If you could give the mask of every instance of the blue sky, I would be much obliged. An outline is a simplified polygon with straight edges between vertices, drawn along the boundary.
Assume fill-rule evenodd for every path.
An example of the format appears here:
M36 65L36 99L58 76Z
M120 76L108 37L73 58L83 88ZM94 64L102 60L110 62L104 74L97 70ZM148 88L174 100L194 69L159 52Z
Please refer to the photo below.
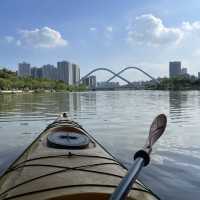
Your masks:
M0 66L5 66L11 69L17 69L17 64L22 61L30 62L34 66L40 66L48 63L56 65L56 62L60 60L67 60L80 64L82 75L97 67L107 67L117 72L122 68L128 66L138 66L147 72L154 76L168 76L168 62L171 60L182 60L183 67L187 67L190 73L195 74L199 71L200 59L200 2L197 0L178 0L174 1L170 0L156 0L152 1L148 0L125 0L121 1L111 0L0 0ZM132 81L146 79L145 76L135 71L124 72L125 77ZM99 78L103 79L110 76L109 74L98 73Z

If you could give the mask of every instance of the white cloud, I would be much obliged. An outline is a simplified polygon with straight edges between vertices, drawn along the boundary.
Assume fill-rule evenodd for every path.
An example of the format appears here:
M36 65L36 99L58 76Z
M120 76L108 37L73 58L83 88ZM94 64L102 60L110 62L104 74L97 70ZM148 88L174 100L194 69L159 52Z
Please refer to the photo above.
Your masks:
M193 32L200 33L200 21L196 21L192 22L183 22L182 25L182 29L186 32Z
M113 31L113 27L111 26L107 26L106 29L106 31L111 32Z
M21 46L21 41L19 40L17 40L16 43L17 46Z
M198 57L200 56L200 49L196 49L195 51L194 49L193 56Z
M94 27L90 27L89 30L91 31L95 31L98 30Z
M176 44L180 42L183 36L183 31L179 28L166 27L163 23L161 19L156 17L151 14L147 14L136 17L134 21L128 28L128 41L130 42L134 42L151 45L159 45Z
M57 31L48 27L43 27L43 28L32 30L24 30L20 31L21 38L22 39L17 41L17 44L19 47L22 43L22 45L26 45L38 48L38 47L45 48L52 48L62 46L66 46L68 45L68 41L62 38L61 34Z
M5 36L5 40L9 43L11 43L16 39L14 37L10 36Z
M17 39L12 36L5 36L4 39L5 39L7 43L12 44L10 43L17 45L17 46L21 46L21 41L19 40L15 40Z
M105 41L106 45L106 46L110 46L110 42L108 42L108 40L112 40L113 34L113 27L111 26L107 26L105 29L104 34L107 39L107 41Z

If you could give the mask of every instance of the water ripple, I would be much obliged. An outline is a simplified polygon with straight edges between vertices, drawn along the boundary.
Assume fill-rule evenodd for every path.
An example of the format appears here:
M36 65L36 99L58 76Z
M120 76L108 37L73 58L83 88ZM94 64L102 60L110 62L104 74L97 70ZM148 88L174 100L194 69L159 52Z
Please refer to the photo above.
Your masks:
M108 91L106 92L61 93L9 95L0 95L0 172L3 172L10 162L27 146L33 141L42 130L62 112L67 112L69 117L77 121L82 125L106 147L110 151L128 166L132 163L133 153L143 146L146 138L148 134L149 126L156 115L160 113L165 113L168 118L168 124L166 132L156 145L153 152L151 165L143 170L140 175L140 179L156 192L160 196L165 200L170 199L179 200L198 199L200 194L200 154L199 135L200 125L199 121L200 111L200 91L177 91L173 92L165 91Z

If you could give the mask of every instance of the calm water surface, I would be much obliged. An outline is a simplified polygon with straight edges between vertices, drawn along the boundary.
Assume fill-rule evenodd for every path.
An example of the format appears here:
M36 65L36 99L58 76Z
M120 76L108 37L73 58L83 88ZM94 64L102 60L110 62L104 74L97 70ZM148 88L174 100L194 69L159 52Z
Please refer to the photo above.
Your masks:
M131 164L134 151L143 146L148 134L149 127L154 117L158 114L165 113L168 118L168 124L166 132L156 145L153 152L151 165L144 169L139 178L163 199L185 200L192 199L199 199L200 193L200 91L169 92L167 91L117 91L111 92L107 91L105 92L65 93L28 94L12 95L0 95L0 169L1 173L12 160L26 147L32 142L40 132L62 112L68 112L70 117L77 121L91 133L100 142L112 153L128 166Z

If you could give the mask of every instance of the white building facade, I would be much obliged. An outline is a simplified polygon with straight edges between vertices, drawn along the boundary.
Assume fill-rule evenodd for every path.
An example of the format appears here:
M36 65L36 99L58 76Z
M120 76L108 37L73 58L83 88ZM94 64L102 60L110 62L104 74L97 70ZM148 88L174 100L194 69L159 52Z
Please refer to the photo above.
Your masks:
M78 85L79 84L80 76L80 69L78 65L74 64L72 64L72 84L74 85Z
M70 63L67 61L60 61L62 62L58 62L57 65L58 80L62 80L63 81L67 84L69 85L73 85L72 78L73 80L72 75L72 67L71 63Z

